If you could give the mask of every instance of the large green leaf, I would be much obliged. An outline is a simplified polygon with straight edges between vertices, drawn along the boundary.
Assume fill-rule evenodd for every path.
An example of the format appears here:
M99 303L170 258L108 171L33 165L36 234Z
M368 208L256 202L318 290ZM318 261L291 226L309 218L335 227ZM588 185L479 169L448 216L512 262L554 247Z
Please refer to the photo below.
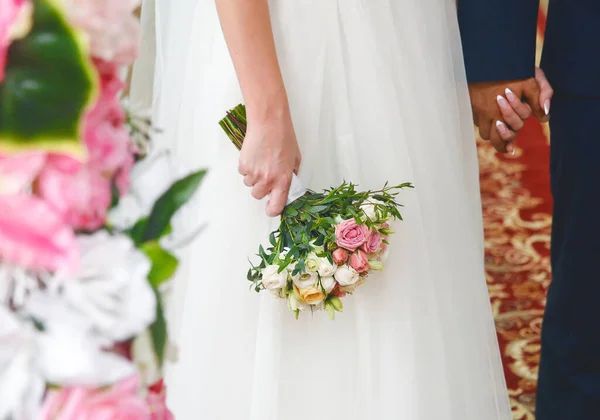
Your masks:
M163 283L171 278L175 273L179 263L176 257L161 247L158 241L151 241L141 245L140 249L143 251L150 260L152 264L151 270L148 276L148 279L153 287L158 288Z
M150 331L154 350L160 366L163 364L165 351L168 340L168 334L166 322L163 310L162 300L160 292L153 288L156 296L157 305L156 308L156 318L154 322L150 327Z
M206 173L206 170L200 170L189 175L175 182L155 203L148 219L141 242L146 242L160 238L168 229L171 220L174 214L191 198L198 188Z
M82 157L86 154L80 138L82 117L86 108L95 96L98 84L96 73L88 55L88 48L81 32L68 25L62 5L59 0L33 0L34 6L33 24L31 32L23 39L15 41L9 49L5 80L0 85L0 152L7 153L34 148L65 153Z

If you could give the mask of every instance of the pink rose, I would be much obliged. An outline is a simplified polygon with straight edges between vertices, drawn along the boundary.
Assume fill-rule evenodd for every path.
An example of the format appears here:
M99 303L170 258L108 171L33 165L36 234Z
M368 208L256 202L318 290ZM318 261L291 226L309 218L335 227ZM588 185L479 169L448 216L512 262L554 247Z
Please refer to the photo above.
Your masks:
M387 242L388 236L386 235L382 235L382 238L381 251L384 252L386 251L388 247L388 243ZM390 225L387 223L383 223L381 226L382 229L390 229Z
M129 163L132 154L129 133L125 125L125 113L119 101L119 93L124 86L118 75L118 68L112 65L96 61L95 64L101 75L101 83L100 96L90 112L86 115L84 125L84 138L89 154L89 164L106 174L112 175Z
M62 270L73 272L78 269L79 259L79 249L73 231L55 211L42 200L37 197L23 193L8 195L0 195L0 260L6 263L21 265L34 270L49 270L53 271Z
M358 225L354 219L343 220L335 229L336 241L337 245L350 251L354 251L366 242L369 232L369 230L366 225Z
M377 231L370 231L370 234L366 242L361 246L362 250L368 254L373 254L379 252L382 244L382 238L381 234Z
M0 0L0 82L4 80L8 50L13 40L23 37L28 33L31 26L32 5L30 1L24 0Z
M104 224L111 201L111 191L110 180L106 179L100 172L86 165L82 165L75 173L71 172L76 166L68 156L49 156L47 165L40 173L37 184L37 192L40 196L63 216L66 222L75 229L96 230ZM72 164L68 164L70 159Z
M362 273L369 270L369 265L368 261L367 254L361 250L358 250L350 256L350 260L349 262L351 267L355 269L357 272Z
M345 249L341 248L338 248L333 252L332 257L335 264L340 265L344 264L348 259L348 253Z
M174 416L166 405L166 395L164 382L161 378L158 382L149 387L146 401L150 409L151 415L150 420L174 420Z
M97 420L101 419L120 420L147 420L152 418L146 402L138 394L140 383L139 377L135 375L124 379L107 390L97 390L80 387L74 387L49 391L42 407L41 420Z

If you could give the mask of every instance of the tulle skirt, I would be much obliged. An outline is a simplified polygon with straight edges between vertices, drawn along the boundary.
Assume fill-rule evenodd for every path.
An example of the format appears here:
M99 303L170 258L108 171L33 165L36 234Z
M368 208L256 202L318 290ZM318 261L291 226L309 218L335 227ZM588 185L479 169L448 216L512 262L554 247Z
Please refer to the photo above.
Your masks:
M226 110L243 101L212 0L157 1L155 10L145 11L147 16L157 13L156 75L153 96L155 120L166 132L158 141L171 148L181 168L210 170L192 207L186 210L184 227L206 223L206 229L187 250L168 305L172 339L179 348L179 361L167 368L168 401L178 419L235 420L508 420L511 415L484 274L481 207L478 180L478 163L454 0L272 0L270 4L277 49L303 158L300 176L305 185L316 190L352 181L364 189L380 188L385 183L413 182L416 188L401 193L404 221L396 223L385 271L374 275L344 302L346 309L331 322L325 312L303 313L297 321L282 301L250 291L245 276L251 258L278 222L264 216L264 202L254 201L237 172L238 153L216 124ZM137 65L138 83L149 72Z

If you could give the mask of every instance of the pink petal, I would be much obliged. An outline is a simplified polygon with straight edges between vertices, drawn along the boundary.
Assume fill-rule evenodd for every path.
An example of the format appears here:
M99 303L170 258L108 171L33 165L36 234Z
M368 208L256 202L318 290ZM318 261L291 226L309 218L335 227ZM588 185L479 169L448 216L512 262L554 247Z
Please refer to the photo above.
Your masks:
M105 222L107 212L111 202L111 192L110 181L103 176L99 171L83 165L75 174L49 163L39 175L37 193L58 212L62 215L67 224L77 229L95 230L101 227Z
M21 191L30 186L44 164L46 159L45 153L39 152L28 152L7 156L0 156L0 194L13 194Z
M24 266L31 269L44 269L53 271L62 270L72 271L78 269L79 257L79 252L73 231L65 224L64 220L41 199L24 193L0 196L0 260Z

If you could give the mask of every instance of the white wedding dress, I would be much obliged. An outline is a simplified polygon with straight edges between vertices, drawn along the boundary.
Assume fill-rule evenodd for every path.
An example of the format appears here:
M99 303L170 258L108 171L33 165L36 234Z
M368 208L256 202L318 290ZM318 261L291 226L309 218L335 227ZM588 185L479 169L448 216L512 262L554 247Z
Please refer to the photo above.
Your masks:
M208 168L199 196L184 218L190 227L206 222L206 229L187 250L168 305L172 339L179 349L179 361L167 368L168 403L179 420L508 420L511 415L484 274L482 225L477 156L454 0L270 0L275 39L303 159L300 177L305 185L316 190L349 180L369 189L411 180L417 188L401 193L404 221L396 224L386 268L344 300L345 310L332 322L323 311L295 319L284 304L266 293L257 296L245 279L249 259L277 223L264 215L264 202L254 202L237 171L238 153L216 124L226 111L243 101L223 37L213 0L146 0L143 18L145 25L145 51L134 72L134 96L153 100L155 121L166 133L157 139L160 146L170 147L183 169ZM154 39L151 30L156 17L156 62L153 57Z

